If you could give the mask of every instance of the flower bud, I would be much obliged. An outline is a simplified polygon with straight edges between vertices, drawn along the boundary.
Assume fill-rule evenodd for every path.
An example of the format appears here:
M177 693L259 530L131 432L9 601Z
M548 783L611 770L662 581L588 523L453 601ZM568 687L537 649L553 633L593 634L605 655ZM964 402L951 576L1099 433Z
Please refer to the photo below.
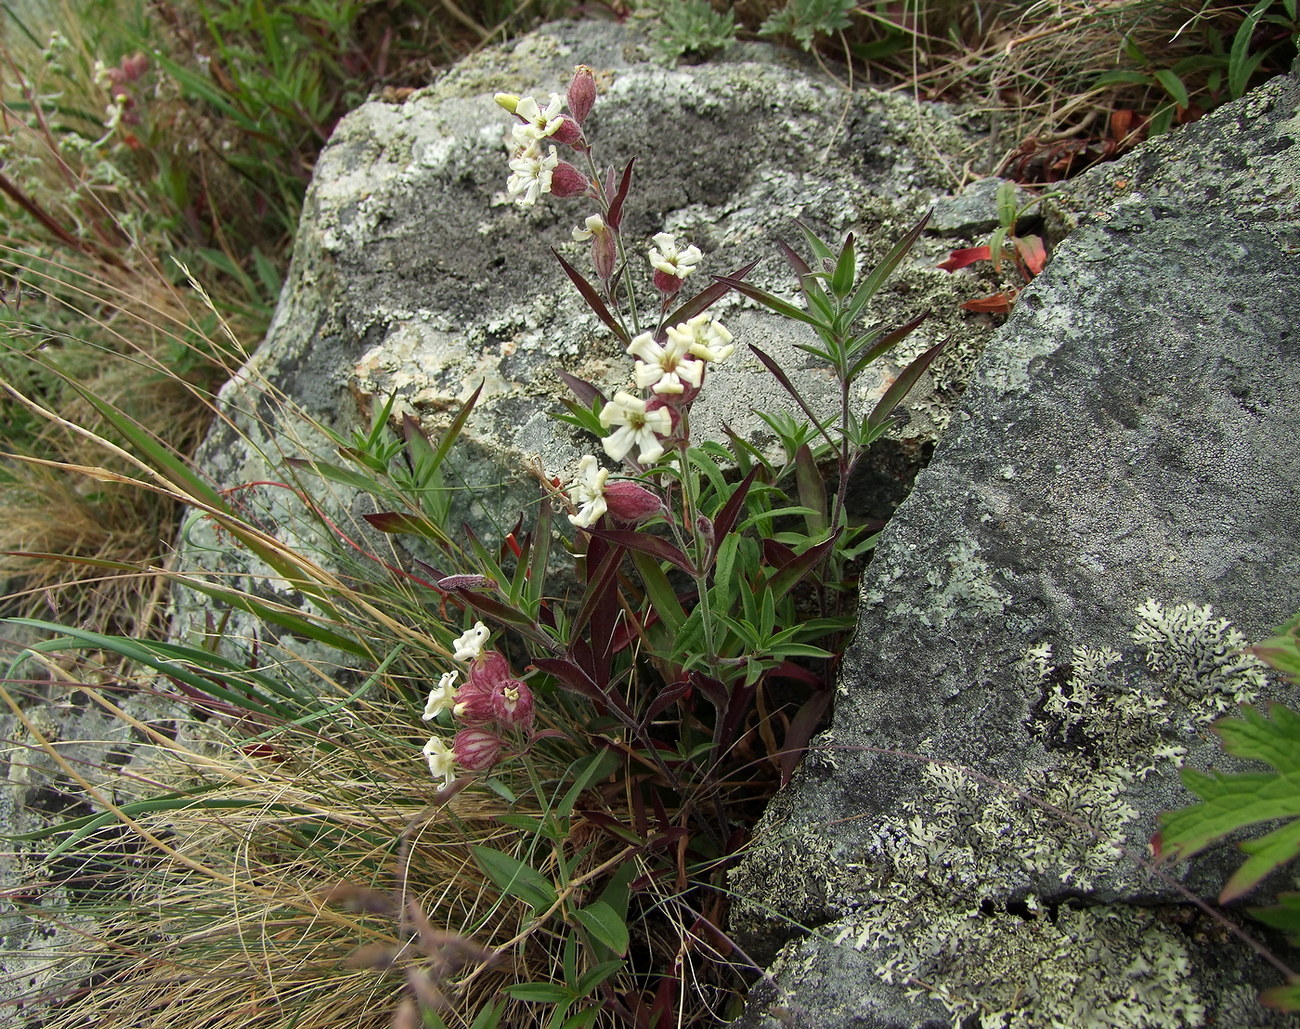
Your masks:
M496 93L493 98L498 105L512 115L516 113L516 109L520 100L520 96L503 93Z
M566 161L559 161L551 173L550 192L555 196L561 198L570 198L584 195L590 190L590 183L586 176L576 167Z
M607 513L619 521L637 523L645 520L662 511L663 505L659 497L651 491L633 482L625 480L617 480L606 484L604 491Z
M495 580L479 574L455 574L438 579L435 584L440 590L450 591L495 588L497 584Z
M578 65L567 91L567 104L572 119L580 126L584 123L594 104L597 92L594 76L591 68L585 65Z
M486 771L495 765L500 758L505 743L493 732L480 728L467 728L459 731L453 739L452 750L457 765L471 771Z

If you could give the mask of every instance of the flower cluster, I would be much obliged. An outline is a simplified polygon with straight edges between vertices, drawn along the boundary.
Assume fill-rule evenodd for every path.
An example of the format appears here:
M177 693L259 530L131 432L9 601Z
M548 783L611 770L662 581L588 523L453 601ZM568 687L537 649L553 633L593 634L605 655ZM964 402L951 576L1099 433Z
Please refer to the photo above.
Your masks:
M429 722L448 710L460 726L450 744L441 736L432 736L422 749L432 776L444 778L444 786L450 786L458 768L473 771L486 771L498 762L505 747L503 732L516 731L531 732L534 715L534 700L527 683L513 677L509 664L502 654L484 648L490 632L481 621L454 642L454 659L468 664L466 683L456 688L457 672L445 672L428 696L421 718Z
M580 169L559 157L557 146L566 146L581 154L588 149L581 127L595 100L595 77L589 68L579 67L565 97L553 93L544 107L534 98L501 93L495 94L495 102L519 120L512 130L513 152L509 162L510 174L506 190L520 207L534 205L542 194L550 193L560 197L575 197L589 193L592 187L589 179Z

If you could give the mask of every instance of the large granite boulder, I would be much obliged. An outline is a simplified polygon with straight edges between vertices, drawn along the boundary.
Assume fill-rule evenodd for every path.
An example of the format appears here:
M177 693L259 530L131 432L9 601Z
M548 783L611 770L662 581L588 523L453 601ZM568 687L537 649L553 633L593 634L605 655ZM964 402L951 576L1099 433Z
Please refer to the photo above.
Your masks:
M938 1025L1183 1027L1275 1025L1253 997L1276 973L1188 904L1187 888L1213 898L1241 854L1225 846L1186 866L1151 871L1148 846L1159 811L1188 803L1175 764L1226 766L1207 723L1244 699L1300 699L1239 651L1300 609L1300 121L1300 81L1279 78L1235 104L1084 178L1063 201L1075 227L987 349L950 432L889 526L863 579L858 629L846 656L834 716L789 788L772 801L745 862L734 874L737 934L761 958L793 935L753 994L741 1025L881 1029Z
M700 283L759 259L750 281L788 293L793 280L774 243L778 236L800 242L796 218L835 238L853 229L865 261L879 258L938 199L954 190L951 170L968 158L979 133L946 108L870 91L848 93L822 73L765 44L739 45L715 62L671 69L652 62L652 49L633 26L588 21L553 24L513 43L468 58L402 103L371 101L343 120L320 157L302 220L287 284L267 339L221 397L227 416L201 449L198 463L221 489L285 479L285 458L332 454L319 424L344 435L367 424L375 407L395 395L394 416L412 412L435 434L481 382L482 395L454 456L472 502L459 513L491 536L537 499L526 468L539 462L549 474L567 475L592 440L577 438L553 417L566 390L555 373L564 368L612 392L629 382L631 361L580 299L549 250L554 246L579 268L588 268L586 246L570 239L590 207L549 197L523 210L505 194L511 120L492 100L494 90L544 97L564 89L577 63L590 64L606 86L586 127L600 158L619 169L635 156L634 186L623 225L631 241L669 230L705 251ZM935 315L861 386L864 407L884 378L941 338L953 340L912 401L907 435L922 442L939 434L991 326L958 307L989 285L947 275L933 266L956 241L934 237L881 295L874 316L895 325L928 308ZM783 321L734 293L713 308L742 345L736 357L713 373L692 418L697 432L720 439L723 422L746 434L763 429L754 411L792 410L793 404L745 347L753 342L774 355L809 395L831 403L830 379L794 346L802 327ZM302 603L250 555L231 551L208 526L196 522L186 535L188 561L286 603ZM288 490L262 485L236 494L254 516L303 551L328 562L329 547ZM332 483L327 510L354 531L369 502ZM212 601L182 596L178 631L204 625ZM229 635L252 630L237 612ZM641 248L631 258L649 270Z

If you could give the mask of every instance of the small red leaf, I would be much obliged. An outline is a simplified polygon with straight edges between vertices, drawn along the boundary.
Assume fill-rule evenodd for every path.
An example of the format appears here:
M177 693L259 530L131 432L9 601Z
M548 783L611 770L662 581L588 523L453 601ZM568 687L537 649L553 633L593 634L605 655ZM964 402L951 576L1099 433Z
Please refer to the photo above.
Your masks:
M963 309L978 313L1009 313L1016 294L1010 291L1002 291L997 293L965 302L959 306Z
M978 261L991 259L991 251L988 245L976 247L952 250L949 258L937 265L938 268L951 272L965 267Z

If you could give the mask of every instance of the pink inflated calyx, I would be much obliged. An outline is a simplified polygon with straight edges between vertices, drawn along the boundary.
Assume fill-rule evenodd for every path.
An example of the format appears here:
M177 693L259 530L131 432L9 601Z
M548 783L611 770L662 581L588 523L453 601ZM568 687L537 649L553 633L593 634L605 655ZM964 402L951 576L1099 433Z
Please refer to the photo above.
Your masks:
M477 726L459 730L452 742L452 751L457 765L471 771L485 771L494 766L500 759L504 746L504 740L489 730Z
M618 521L636 523L643 521L663 511L663 503L655 493L633 482L625 480L615 480L606 484L604 490L607 513Z
M550 191L554 196L561 198L570 198L584 195L590 191L591 185L589 179L576 167L567 161L559 161L552 171Z
M453 709L454 716L468 726L479 727L493 723L512 728L531 729L534 713L534 699L527 684L513 677L508 663L502 655L494 651L484 651L470 665L467 682L456 692L457 702Z

